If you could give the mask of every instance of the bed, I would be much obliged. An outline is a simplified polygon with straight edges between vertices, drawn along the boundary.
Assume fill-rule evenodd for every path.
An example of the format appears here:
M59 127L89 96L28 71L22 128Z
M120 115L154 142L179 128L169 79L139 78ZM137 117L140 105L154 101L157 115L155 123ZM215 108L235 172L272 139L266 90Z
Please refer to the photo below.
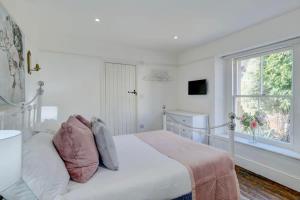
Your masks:
M70 200L74 199L83 200L101 199L118 200L122 199L139 200L159 200L168 199L185 200L200 199L211 200L215 199L224 200L232 200L239 199L239 190L233 163L230 157L227 153L211 148L205 145L197 144L172 133L162 130L131 135L114 137L120 164L120 168L117 172L108 170L104 168L100 168L91 180L85 184L70 182L66 193L59 197L64 200ZM204 153L196 155L197 151L189 153L194 163L190 167L198 168L198 171L194 169L197 174L193 176L185 162L181 163L182 160L178 160L166 152L174 147L172 147L173 142L175 148L186 154L191 148L195 148ZM185 153L182 149L186 149L185 144L189 147ZM159 141L156 146L153 141ZM178 152L171 150L173 152L178 156ZM203 157L200 159L193 159L196 157ZM169 148L160 148L161 145ZM193 181L199 182L193 185ZM198 173L200 169L202 172Z
M191 194L191 183L189 174L185 167L176 161L162 154L133 135L127 136L118 136L114 138L115 140L120 166L118 171L112 171L105 168L100 168L88 183L82 184L71 181L68 186L68 191L60 199L72 200L75 199L81 200L96 199L101 199L118 200L123 199L138 200L147 199L151 200L160 199L172 199Z
M91 179L86 183L82 184L71 181L66 182L67 188L54 199L67 200L146 200L240 200L238 183L234 167L234 162L229 154L206 145L198 144L190 140L181 137L165 130L159 130L150 132L114 137L120 166L118 171L112 171L100 166L97 171ZM16 129L24 130L35 129L40 123L40 119L41 101L40 97L43 93L42 84L40 84L37 94L30 104L23 104L20 112L13 114L15 123L17 118L20 124ZM2 116L2 128L4 119L8 119L7 116ZM52 145L52 140L50 137L48 144ZM31 104L36 100L38 104ZM39 160L36 164L40 164Z

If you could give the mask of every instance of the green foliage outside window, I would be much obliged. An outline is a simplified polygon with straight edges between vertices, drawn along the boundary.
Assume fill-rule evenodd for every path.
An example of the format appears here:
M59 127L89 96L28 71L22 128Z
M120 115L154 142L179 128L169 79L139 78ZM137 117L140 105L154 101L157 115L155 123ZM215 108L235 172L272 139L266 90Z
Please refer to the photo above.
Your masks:
M288 96L292 96L292 73L293 59L291 51L286 51L284 52L276 53L268 55L263 57L263 85L264 93L267 95ZM283 98L279 98L274 100L275 102L268 104L271 106L270 110L271 110L285 114L289 113L291 107L291 103L290 99Z
M287 50L257 57L254 57L238 61L238 75L239 79L238 95L250 95L250 97L240 97L236 100L237 104L238 114L242 115L244 113L254 114L258 111L265 114L267 117L268 122L264 126L260 128L259 135L266 138L289 142L289 116L291 108L292 86L292 77L293 55L291 50Z

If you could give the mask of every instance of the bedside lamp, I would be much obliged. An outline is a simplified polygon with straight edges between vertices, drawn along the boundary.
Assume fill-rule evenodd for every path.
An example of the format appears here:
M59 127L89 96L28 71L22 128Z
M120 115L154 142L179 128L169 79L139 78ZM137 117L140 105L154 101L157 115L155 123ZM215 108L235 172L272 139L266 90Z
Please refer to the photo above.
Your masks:
M20 131L6 130L0 130L0 191L3 191L15 183L21 178L22 150L22 138L21 133Z

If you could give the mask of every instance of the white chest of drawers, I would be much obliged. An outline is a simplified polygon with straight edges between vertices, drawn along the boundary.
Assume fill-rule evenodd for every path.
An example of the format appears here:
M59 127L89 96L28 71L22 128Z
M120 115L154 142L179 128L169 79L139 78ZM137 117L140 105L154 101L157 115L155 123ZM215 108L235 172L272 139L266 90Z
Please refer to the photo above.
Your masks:
M208 126L208 115L206 114L202 114L183 111L175 110L177 111L167 111L166 114L166 126L167 130L168 130L182 136L193 140L200 143L204 143L207 144L208 140L207 136L204 136L181 125L182 126L174 126L173 124L177 122L180 122L180 124L185 124L189 127L203 128L207 128Z

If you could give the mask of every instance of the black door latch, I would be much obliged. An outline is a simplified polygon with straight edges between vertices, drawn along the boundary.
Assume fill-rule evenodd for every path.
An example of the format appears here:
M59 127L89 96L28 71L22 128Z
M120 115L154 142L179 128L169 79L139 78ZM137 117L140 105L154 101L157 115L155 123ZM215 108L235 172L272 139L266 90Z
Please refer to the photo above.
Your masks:
M137 95L137 94L136 90L132 90L134 91L128 91L128 94L132 94Z

